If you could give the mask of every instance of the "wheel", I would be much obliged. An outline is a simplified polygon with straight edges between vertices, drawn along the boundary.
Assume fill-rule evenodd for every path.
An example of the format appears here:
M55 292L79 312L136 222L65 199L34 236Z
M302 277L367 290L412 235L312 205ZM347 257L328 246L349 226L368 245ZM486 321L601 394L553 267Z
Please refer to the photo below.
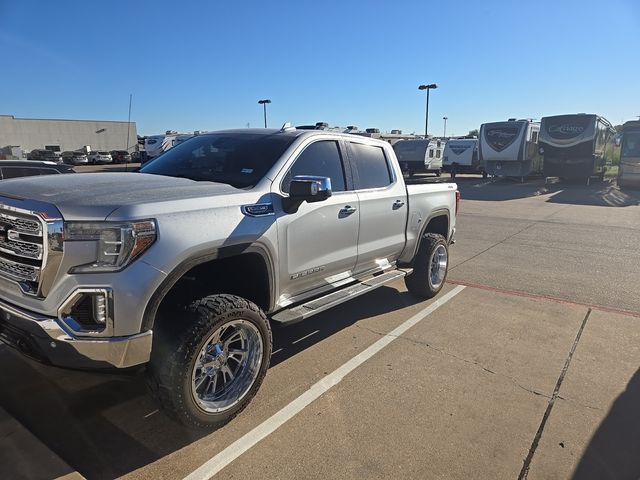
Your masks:
M435 172L436 177L440 177L441 175L441 171L439 170Z
M154 345L147 373L147 380L152 393L166 412L188 427L197 428L217 428L227 423L247 406L259 388L266 374L271 356L272 340L270 325L263 311L253 303L238 296L224 294L208 296L191 304L186 311L190 321L185 327L173 332L158 330L158 342L154 337Z
M448 269L448 247L446 239L441 235L432 233L428 233L423 236L417 253L414 259L413 272L405 277L405 284L408 290L413 294L422 298L431 298L438 294L445 282Z
M488 177L488 175L486 171L483 171L482 173L482 177L483 179L487 179Z

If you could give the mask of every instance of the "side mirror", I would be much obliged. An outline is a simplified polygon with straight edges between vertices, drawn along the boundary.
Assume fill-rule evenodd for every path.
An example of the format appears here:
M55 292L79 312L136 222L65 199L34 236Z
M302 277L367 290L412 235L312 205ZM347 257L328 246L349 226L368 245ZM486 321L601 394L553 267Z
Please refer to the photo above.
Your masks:
M283 204L285 212L290 213L295 213L303 202L311 203L324 201L332 195L331 184L330 178L317 176L296 176L290 181L289 192L289 197L283 199Z

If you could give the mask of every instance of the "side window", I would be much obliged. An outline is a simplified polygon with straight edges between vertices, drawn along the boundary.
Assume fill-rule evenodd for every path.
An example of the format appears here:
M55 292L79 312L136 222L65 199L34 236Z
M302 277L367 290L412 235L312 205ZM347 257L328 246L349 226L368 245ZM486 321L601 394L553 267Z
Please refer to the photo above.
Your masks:
M538 133L537 131L533 131L532 133L532 137L531 141L534 143L536 143L538 140Z
M337 141L318 141L307 146L303 152L298 156L293 165L284 177L282 188L283 192L289 193L289 186L293 177L300 175L307 175L328 177L331 179L332 191L337 192L344 191L346 188L345 178L342 160L338 146Z
M40 175L39 169L26 167L27 168L15 167L3 167L2 170L3 178L6 179L23 177L28 176L35 176Z
M441 151L440 150L436 150L436 158L440 158Z
M355 143L349 143L353 154L353 165L356 172L356 180L357 182L356 189L363 189L384 187L390 185L393 180L389 166L382 147L373 146Z
M429 158L433 158L434 156L434 151L433 149L429 149Z

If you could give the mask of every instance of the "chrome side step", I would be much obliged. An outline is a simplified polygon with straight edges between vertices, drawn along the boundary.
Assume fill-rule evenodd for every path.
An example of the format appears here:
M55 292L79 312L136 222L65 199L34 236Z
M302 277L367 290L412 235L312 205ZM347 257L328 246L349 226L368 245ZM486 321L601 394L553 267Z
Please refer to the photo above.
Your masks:
M295 323L359 296L407 275L413 271L409 268L403 269L396 269L358 282L341 289L299 305L278 312L271 316L271 320L284 324Z

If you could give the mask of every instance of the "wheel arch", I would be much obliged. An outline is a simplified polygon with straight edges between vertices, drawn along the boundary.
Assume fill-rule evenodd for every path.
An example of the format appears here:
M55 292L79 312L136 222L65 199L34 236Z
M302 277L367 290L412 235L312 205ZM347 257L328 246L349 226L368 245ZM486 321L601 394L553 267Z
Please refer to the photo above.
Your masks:
M245 262L248 256L258 259L264 269L267 283L266 287L265 300L261 302L255 302L267 312L271 310L275 302L275 270L273 258L268 250L260 244L251 244L246 243L229 246L225 246L184 260L173 269L152 295L145 309L142 324L142 332L153 328L156 316L160 307L169 294L176 288L178 282L195 269L209 265L213 267L219 261L242 257Z
M424 223L417 240L410 261L408 261L409 265L412 265L415 257L421 245L423 237L426 233L434 233L441 234L449 243L450 231L450 211L446 208L441 208L433 211Z

